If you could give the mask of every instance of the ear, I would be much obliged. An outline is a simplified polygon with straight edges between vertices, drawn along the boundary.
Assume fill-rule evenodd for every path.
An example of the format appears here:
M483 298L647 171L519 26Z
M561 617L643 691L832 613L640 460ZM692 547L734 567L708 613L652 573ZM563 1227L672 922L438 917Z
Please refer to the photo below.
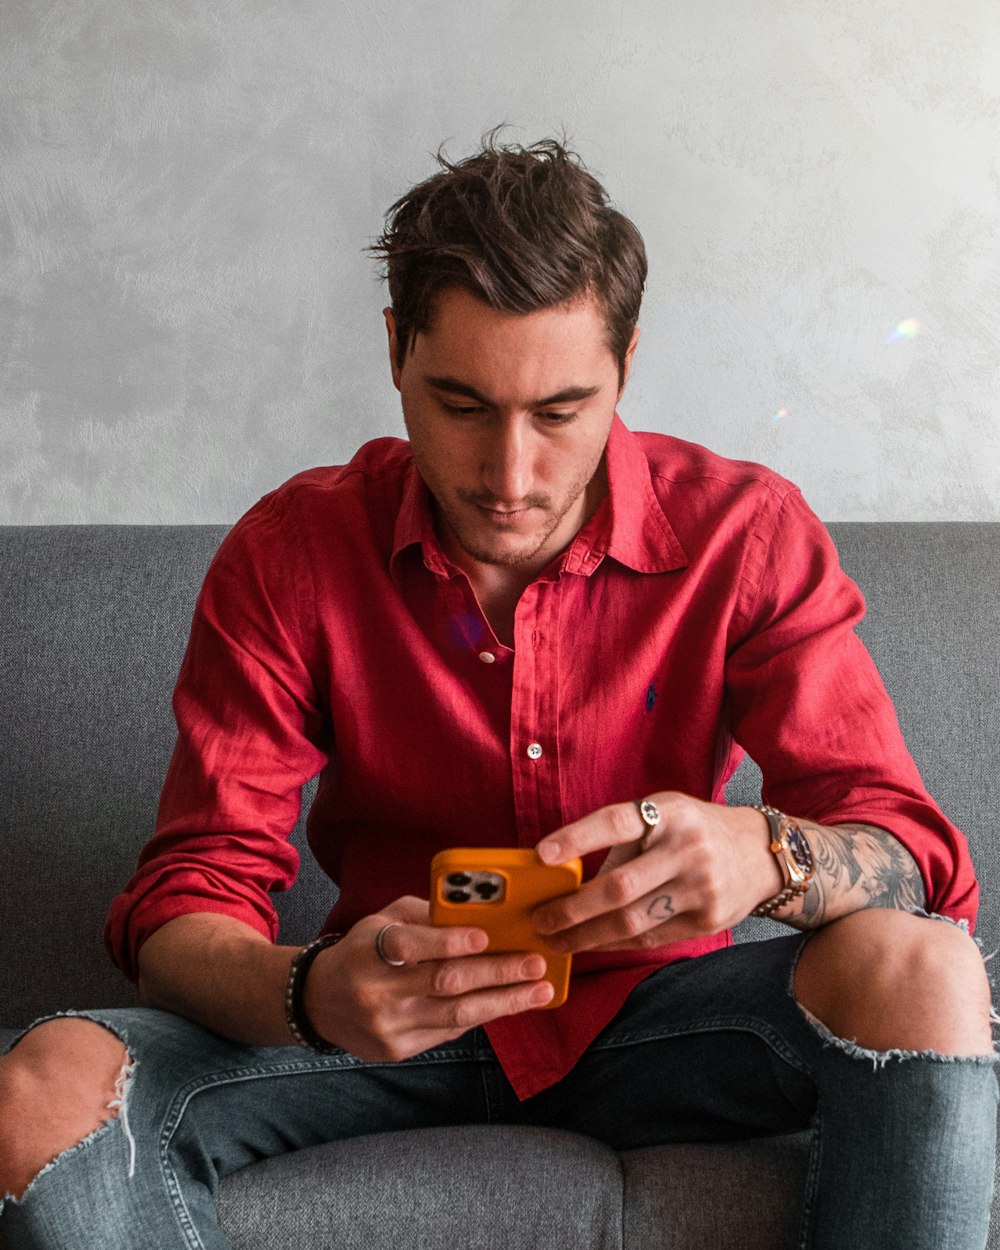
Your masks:
M640 338L640 330L637 325L634 330L628 347L625 354L623 365L623 379L619 392L618 399L620 400L631 371L634 354Z
M401 371L398 361L398 341L394 314L391 307L386 307L383 311L388 337L388 344L391 370L394 385L399 391Z

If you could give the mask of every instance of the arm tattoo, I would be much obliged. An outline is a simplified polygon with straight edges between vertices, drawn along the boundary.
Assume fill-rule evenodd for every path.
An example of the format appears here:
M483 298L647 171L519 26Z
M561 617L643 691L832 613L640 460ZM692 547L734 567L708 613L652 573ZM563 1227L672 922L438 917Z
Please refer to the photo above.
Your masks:
M647 909L647 913L650 917L664 922L675 914L675 909L672 903L672 896L667 895L656 898L649 905Z
M865 908L891 908L906 911L921 910L926 902L923 880L917 865L905 847L888 832L872 825L854 823L824 827L804 820L802 824L812 848L817 872L810 887L801 900L800 909L780 918L800 930L817 928L840 915Z

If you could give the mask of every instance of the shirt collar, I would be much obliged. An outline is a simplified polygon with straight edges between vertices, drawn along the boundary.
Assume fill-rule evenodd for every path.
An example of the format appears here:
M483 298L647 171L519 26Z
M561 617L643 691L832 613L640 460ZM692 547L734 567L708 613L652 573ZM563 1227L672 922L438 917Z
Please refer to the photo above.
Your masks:
M639 573L660 573L684 567L689 561L653 490L648 460L638 438L627 429L616 413L611 427L605 453L609 492L608 498L588 524L583 527L567 551L563 569L568 572L590 575L606 555Z
M395 525L393 545L390 561L390 573L395 578L397 574L399 556L406 548L418 544L422 546L424 563L431 572L443 577L449 576L444 555L434 531L429 490L411 458L405 477L402 495Z
M573 540L560 563L561 571L589 576L607 555L639 573L660 573L684 567L689 561L653 490L647 458L637 437L630 432L615 414L605 451L609 496ZM434 530L429 492L412 460L406 475L395 527L390 568L395 576L399 554L410 545L421 544L426 568L442 577L449 576L449 567Z

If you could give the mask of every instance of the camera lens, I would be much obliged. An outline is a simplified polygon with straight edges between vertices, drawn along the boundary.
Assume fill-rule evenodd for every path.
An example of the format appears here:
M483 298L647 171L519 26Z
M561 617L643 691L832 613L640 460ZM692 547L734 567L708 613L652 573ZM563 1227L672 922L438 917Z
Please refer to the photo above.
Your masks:
M456 903L465 903L470 901L471 895L466 891L458 889L454 889L446 892L445 897L447 902Z
M466 887L471 884L472 879L469 874L462 872L453 872L447 876L446 880L449 885L457 887Z
M491 882L481 882L475 886L476 893L482 898L486 900L492 899L499 891L500 888L498 884Z

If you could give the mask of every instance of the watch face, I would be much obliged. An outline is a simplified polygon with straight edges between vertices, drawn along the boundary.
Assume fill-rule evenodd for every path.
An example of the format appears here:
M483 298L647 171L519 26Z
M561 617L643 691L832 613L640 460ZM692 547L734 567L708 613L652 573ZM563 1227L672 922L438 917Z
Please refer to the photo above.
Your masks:
M790 823L786 827L786 836L788 848L796 864L805 874L813 871L813 859L810 847L803 832L797 825Z

